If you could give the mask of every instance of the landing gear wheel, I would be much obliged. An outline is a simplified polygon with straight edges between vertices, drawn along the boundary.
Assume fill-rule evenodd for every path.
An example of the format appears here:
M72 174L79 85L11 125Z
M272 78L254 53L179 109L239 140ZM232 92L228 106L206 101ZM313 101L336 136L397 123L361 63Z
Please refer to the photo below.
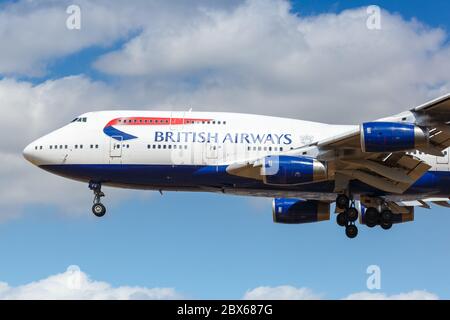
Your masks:
M383 212L382 210L381 217L381 221L384 222L391 222L392 220L392 212L389 210L384 210Z
M349 206L349 199L346 195L342 194L341 194L337 196L336 201L336 206L340 209L347 209Z
M346 225L345 232L347 237L351 239L356 237L358 233L358 229L355 225L351 224L347 226Z
M385 210L381 212L380 226L385 230L387 230L391 228L392 226L392 212L389 210Z
M92 205L92 212L93 212L95 216L100 217L104 216L106 212L106 208L103 204L99 203Z
M345 213L346 212L342 212L338 214L336 218L337 224L342 227L346 226L348 222L347 217Z
M365 223L369 228L373 228L374 227L378 224L379 218L379 214L378 210L372 207L366 210L364 217Z
M392 227L392 222L382 222L380 225L382 229L387 230L391 229Z
M349 222L355 222L358 218L359 214L357 209L353 207L351 207L346 211L346 215Z
M101 202L101 198L105 196L105 195L101 190L101 183L91 182L89 184L89 188L93 191L94 195L93 205L92 207L92 211L95 216L100 217L104 216L106 212L106 208Z

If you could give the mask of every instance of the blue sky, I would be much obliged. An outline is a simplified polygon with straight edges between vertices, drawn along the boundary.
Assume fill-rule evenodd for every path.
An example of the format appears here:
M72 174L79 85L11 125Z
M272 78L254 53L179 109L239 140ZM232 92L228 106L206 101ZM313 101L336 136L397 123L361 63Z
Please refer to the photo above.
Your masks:
M20 286L64 272L69 265L77 265L93 279L106 282L114 286L169 287L189 298L219 299L223 298L238 299L243 297L246 291L262 286L276 287L283 285L309 289L326 298L339 299L356 292L366 291L366 268L373 264L380 265L382 273L381 292L389 295L416 290L425 290L445 299L450 298L450 248L450 211L437 207L431 210L417 209L415 222L394 226L390 232L362 227L357 239L350 240L345 237L344 230L336 225L333 216L331 221L314 224L289 226L272 223L270 201L212 194L186 193L166 193L162 196L155 192L144 193L123 191L107 192L108 214L100 220L90 213L90 193L86 186L70 184L76 194L86 194L81 203L78 196L71 201L72 189L62 194L55 189L55 199L63 197L68 209L51 200L21 203L21 213L0 223L0 280L12 287ZM25 72L0 72L0 77L37 86L69 76L82 74L103 93L108 85L122 93L134 85L138 88L159 81L139 76L134 77L106 72L93 64L106 53L119 50L140 33L141 29L137 27L106 43L92 43L72 52L47 58L45 71L33 77ZM407 21L413 17L433 28L441 28L448 34L450 27L448 17L450 2L432 1L380 1L376 3L388 11L400 14ZM369 1L293 1L291 11L301 15L316 16L326 12L338 14L343 10L375 4ZM49 174L42 171L34 174L35 180L25 180L21 188L25 189L39 186L40 178ZM197 78L196 70L190 74L183 70L180 79ZM2 111L8 111L9 106L1 105ZM77 214L71 214L72 207L77 207ZM141 101L134 96L131 104ZM190 80L175 87L187 86ZM123 98L117 104L125 104L127 100ZM13 149L20 153L21 144ZM273 110L266 110L262 113L273 114ZM319 115L314 119L320 121Z

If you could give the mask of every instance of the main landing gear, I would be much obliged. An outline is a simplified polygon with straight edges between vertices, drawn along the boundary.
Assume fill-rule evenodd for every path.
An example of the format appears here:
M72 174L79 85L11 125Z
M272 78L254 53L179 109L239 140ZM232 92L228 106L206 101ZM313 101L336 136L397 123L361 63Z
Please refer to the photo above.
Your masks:
M355 202L346 195L344 194L339 194L336 199L336 207L342 211L337 216L336 220L338 225L344 227L347 237L354 238L358 235L358 229L355 225L356 220L358 220L359 214L358 210L355 206ZM380 225L385 230L391 229L393 224L393 214L384 203L380 203L381 210L374 207L367 208L364 214L364 223L370 228Z
M355 238L358 233L358 229L355 224L355 223L359 216L359 212L355 207L355 202L350 200L346 195L342 194L337 197L336 202L336 206L343 211L337 215L337 224L340 226L345 227L345 232L348 238Z
M376 226L376 225L380 225L384 230L388 230L393 226L392 219L393 214L390 210L386 209L385 209L380 212L375 208L371 207L366 210L364 217L365 223L368 227L372 228Z
M90 182L89 185L89 189L93 191L94 195L93 205L92 207L92 211L95 216L100 217L104 216L106 212L106 208L101 202L101 198L105 196L105 195L101 190L101 184L99 183Z

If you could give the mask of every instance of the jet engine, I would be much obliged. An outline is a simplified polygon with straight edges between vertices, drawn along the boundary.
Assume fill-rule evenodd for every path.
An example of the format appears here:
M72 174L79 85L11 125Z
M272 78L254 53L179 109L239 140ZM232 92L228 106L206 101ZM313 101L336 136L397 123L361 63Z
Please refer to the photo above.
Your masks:
M273 201L273 220L275 223L290 224L299 224L323 221L330 219L330 204L325 202L310 200L306 201L297 199L275 198Z
M360 128L361 146L363 152L396 152L416 149L428 146L428 133L421 128L413 124L389 122L370 122L362 124Z
M268 156L264 158L261 174L264 183L270 185L293 185L306 183L325 180L327 179L327 169L323 163L313 158L297 156Z

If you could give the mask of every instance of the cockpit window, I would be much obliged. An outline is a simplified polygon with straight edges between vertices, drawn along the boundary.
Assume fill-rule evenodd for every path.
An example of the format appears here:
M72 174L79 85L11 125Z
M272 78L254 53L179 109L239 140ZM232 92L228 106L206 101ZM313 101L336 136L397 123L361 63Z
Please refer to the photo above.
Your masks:
M71 121L71 123L76 122L85 122L85 123L87 122L87 118L85 117L81 117L79 118L75 118L75 119Z

